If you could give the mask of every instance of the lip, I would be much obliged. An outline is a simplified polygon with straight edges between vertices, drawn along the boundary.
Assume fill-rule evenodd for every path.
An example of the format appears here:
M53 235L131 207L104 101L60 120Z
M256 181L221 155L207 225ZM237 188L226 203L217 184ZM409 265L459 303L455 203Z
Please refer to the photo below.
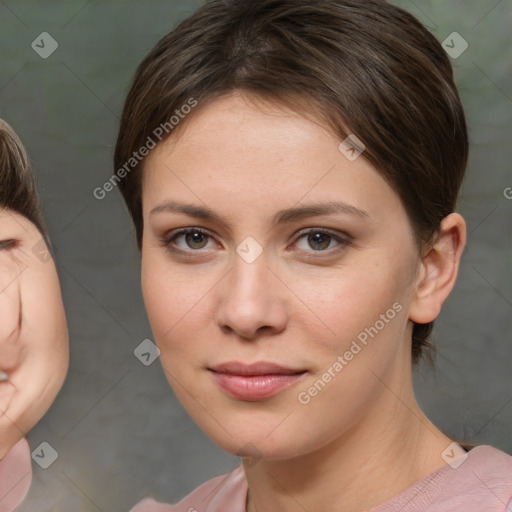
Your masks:
M274 375L290 375L304 372L307 370L296 368L285 367L275 363L262 361L249 364L234 361L220 364L210 368L209 369L216 372L235 375L246 376L257 376L273 374Z
M270 362L258 362L250 364L246 364L238 362L227 362L208 369L216 382L227 394L235 398L252 401L265 399L275 395L297 382L301 377L307 373L307 370L286 367Z

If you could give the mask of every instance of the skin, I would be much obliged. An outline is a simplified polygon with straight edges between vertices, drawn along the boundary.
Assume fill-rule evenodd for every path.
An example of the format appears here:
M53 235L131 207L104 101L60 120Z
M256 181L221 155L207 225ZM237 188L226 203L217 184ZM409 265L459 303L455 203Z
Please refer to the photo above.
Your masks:
M436 244L420 255L410 223L399 197L363 155L351 162L337 149L341 140L319 124L281 106L234 93L201 106L169 139L156 147L146 159L143 178L143 206L142 287L147 311L166 376L181 403L205 433L228 452L241 455L249 488L248 510L284 511L315 510L357 512L379 505L445 463L440 454L451 442L419 409L412 390L411 355L412 321L427 322L435 318L454 284L466 235L464 219L455 212L444 219ZM230 397L214 382L209 367L228 361L269 361L308 372L292 385L271 398L250 401ZM371 326L397 302L403 308L308 404L300 404L297 393L309 389L348 348L364 329ZM339 200L365 211L367 215L340 213L305 218L274 226L273 217L280 209ZM210 208L225 220L225 224L163 209L153 210L172 200ZM247 263L235 250L248 235L254 238L264 251L253 263ZM323 245L301 234L308 228L330 229L348 244L326 237ZM180 236L171 242L172 235L181 228L204 228L209 236Z
M64 381L68 366L68 332L56 268L38 229L22 215L7 209L0 209L0 369L9 373L8 382L0 382L0 458L4 457L17 442L34 426L50 407Z

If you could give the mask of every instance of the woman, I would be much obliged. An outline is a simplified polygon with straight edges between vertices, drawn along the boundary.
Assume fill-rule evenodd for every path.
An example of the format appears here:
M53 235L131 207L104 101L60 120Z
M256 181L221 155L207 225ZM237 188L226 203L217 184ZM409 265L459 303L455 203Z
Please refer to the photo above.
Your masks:
M24 436L47 411L62 386L68 367L68 334L58 278L41 212L28 158L21 142L6 121L0 120L0 512L12 512L24 499L31 482L31 462L29 446Z
M436 39L410 14L384 1L326 0L215 0L208 3L159 42L139 66L125 104L115 154L116 179L132 217L142 258L142 288L147 311L166 376L181 403L203 431L228 452L242 456L242 466L207 482L172 507L146 498L133 512L182 511L400 511L503 512L512 501L512 457L490 446L463 447L434 426L417 405L412 386L412 366L429 353L432 325L454 285L466 239L466 224L454 208L468 157L467 127L449 59Z

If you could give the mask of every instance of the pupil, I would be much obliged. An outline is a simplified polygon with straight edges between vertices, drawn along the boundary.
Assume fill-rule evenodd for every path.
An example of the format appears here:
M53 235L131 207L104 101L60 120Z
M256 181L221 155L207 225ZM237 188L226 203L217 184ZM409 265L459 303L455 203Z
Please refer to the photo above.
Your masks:
M310 241L314 244L319 244L323 247L317 247L322 250L328 247L329 243L330 236L320 233L315 233L314 235L310 235Z
M202 241L204 242L203 237L205 236L201 233L197 232L192 232L194 233L189 233L188 236L191 243L190 245L199 244L200 246Z

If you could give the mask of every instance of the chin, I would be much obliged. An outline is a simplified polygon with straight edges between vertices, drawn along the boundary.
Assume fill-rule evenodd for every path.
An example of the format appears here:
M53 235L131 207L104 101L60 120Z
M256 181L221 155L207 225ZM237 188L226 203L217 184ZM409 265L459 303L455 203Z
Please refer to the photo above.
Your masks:
M249 424L242 425L242 421L222 423L229 430L225 430L217 424L199 425L212 441L230 454L241 457L250 457L255 459L282 460L290 459L302 454L306 440L297 438L289 431L275 432L269 435L273 427L267 426L269 423L256 422ZM280 421L274 421L271 425L276 425Z

